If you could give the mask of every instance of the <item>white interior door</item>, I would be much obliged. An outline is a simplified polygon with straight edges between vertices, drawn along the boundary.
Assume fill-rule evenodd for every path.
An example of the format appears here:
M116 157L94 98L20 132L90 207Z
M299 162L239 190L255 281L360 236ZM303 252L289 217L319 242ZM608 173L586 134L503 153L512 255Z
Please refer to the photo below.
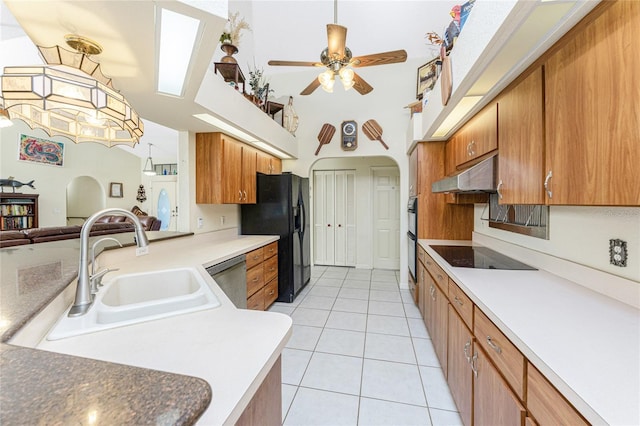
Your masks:
M399 269L400 263L400 212L401 204L400 200L399 171L397 167L381 167L372 169L373 183L373 218L374 268L383 269Z
M161 226L160 230L167 231L177 231L177 218L178 214L177 199L177 182L175 177L163 177L159 176L151 180L151 210L150 214L161 220Z
M355 170L314 171L314 264L325 265L356 266L356 229Z
M333 223L334 221L334 201L335 181L333 171L314 171L314 178L313 192L314 206L314 264L327 265L334 265L334 249L335 239Z

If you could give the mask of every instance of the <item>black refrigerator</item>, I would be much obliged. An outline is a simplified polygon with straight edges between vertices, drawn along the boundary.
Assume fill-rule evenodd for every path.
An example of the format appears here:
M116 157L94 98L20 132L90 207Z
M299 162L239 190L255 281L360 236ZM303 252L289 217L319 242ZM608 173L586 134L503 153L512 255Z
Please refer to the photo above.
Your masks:
M279 293L277 301L291 303L299 292L310 281L310 235L309 212L309 180L290 173L284 173L280 175L268 175L257 173L257 204L241 204L241 234L252 235L279 235L278 248L278 267Z

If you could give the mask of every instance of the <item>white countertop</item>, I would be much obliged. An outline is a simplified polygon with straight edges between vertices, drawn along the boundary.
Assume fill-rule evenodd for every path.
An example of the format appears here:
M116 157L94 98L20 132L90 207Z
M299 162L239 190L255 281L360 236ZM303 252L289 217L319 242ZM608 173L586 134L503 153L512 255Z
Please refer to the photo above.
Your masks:
M420 244L473 301L572 404L593 424L640 425L640 310L634 307L584 287L576 283L543 270L525 271L492 270L452 267L428 245L431 244L468 245L472 242L432 240L418 240Z
M281 353L291 334L292 321L288 316L276 313L237 309L203 268L276 241L279 237L231 235L222 238L201 234L194 236L152 244L149 255L135 258L134 247L105 252L100 259L100 266L118 267L118 271L110 273L104 282L119 275L150 270L187 266L196 267L221 302L219 307L55 341L42 340L36 348L67 354L199 377L209 382L213 392L212 403L199 420L199 424L234 424Z

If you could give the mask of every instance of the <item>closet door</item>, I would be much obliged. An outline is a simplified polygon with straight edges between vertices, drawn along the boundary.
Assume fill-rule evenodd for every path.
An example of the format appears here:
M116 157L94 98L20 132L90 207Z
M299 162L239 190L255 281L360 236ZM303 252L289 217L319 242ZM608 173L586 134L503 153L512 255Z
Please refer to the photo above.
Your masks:
M314 171L313 197L314 221L314 264L325 265L334 265L334 247L335 241L334 228L334 208L335 180L333 171Z
M314 198L314 264L344 266L356 266L356 218L355 185L355 170L331 170L329 171L314 171Z

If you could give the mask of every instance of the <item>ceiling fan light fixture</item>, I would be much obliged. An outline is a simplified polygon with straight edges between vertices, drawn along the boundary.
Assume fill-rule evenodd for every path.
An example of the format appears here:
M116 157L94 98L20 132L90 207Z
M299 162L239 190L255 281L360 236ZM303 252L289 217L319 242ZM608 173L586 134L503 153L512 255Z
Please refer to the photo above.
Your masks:
M351 89L355 84L354 78L355 76L355 72L350 68L345 68L347 67L340 69L339 74L341 80L344 87L345 91Z
M318 76L318 81L320 82L321 86L326 92L331 93L333 92L333 88L335 83L334 72L330 70L327 70L323 72Z
M7 110L1 107L0 108L0 128L4 128L9 127L13 125L13 123L10 118L9 114Z

